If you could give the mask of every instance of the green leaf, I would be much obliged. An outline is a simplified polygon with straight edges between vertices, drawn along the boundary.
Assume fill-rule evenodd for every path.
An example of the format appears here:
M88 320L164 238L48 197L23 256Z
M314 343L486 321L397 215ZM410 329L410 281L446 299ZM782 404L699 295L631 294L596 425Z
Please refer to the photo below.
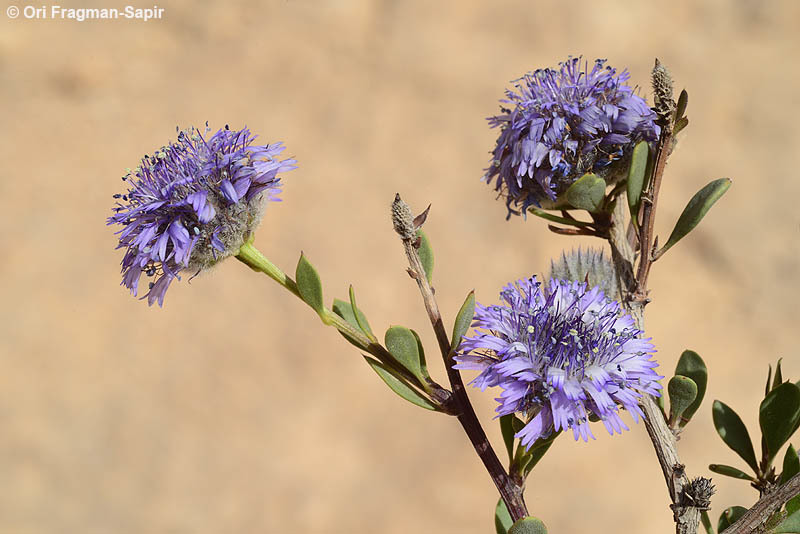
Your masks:
M514 435L516 432L514 429L514 420L517 417L513 414L508 414L500 417L500 422L501 432L508 454L510 462L513 458L514 444Z
M800 510L796 510L789 515L770 532L776 534L781 534L800 533Z
M673 136L675 136L687 126L688 126L689 121L687 117L681 117L681 118L677 120L674 127L673 128Z
M715 400L712 407L713 420L716 430L725 443L744 460L753 469L755 473L759 473L758 467L753 446L746 427L736 412L722 402Z
M436 410L436 406L426 397L421 393L404 382L402 378L396 375L393 371L377 360L364 356L365 359L371 367L389 387L393 391L402 398L415 405L430 410Z
M778 386L771 391L761 403L759 410L759 422L766 445L769 463L775 458L779 449L785 444L797 427L798 419L800 419L800 390L794 383L788 382Z
M566 199L571 206L580 209L584 209L590 212L596 212L600 207L605 196L606 184L604 180L595 174L589 173L584 175L573 183L566 191Z
M697 192L688 203L679 218L667 242L658 253L659 256L665 252L679 241L695 228L713 205L729 188L732 182L729 178L721 178L710 183Z
M780 478L780 485L785 484L788 480L799 472L800 472L800 459L794 447L790 444L786 451L783 462L782 470Z
M539 519L534 517L527 517L521 519L514 523L508 531L508 534L547 534L547 529L543 522Z
M426 235L422 230L418 230L417 234L420 239L420 242L418 252L428 282L431 284L434 265L434 256L432 247Z
M634 148L631 158L627 182L627 198L632 220L638 222L637 220L641 198L641 194L645 184L647 167L649 154L649 145L647 141L640 141Z
M765 389L765 394L764 392L765 398L767 394L768 395L771 390L771 386L772 372L771 364L769 364L768 367L768 374Z
M548 451L556 439L561 434L561 430L553 433L548 437L544 439L536 441L528 452L528 458L523 468L523 476L527 477L534 468Z
M421 343L416 333L409 329L402 326L392 326L386 331L385 338L385 345L387 349L397 361L423 383L428 374L425 364L424 354L421 350Z
M687 377L693 380L698 387L696 399L684 410L681 420L681 426L685 426L698 409L703 401L706 390L708 378L707 368L702 358L695 352L691 350L685 350L681 355L676 366L675 374Z
M322 315L324 311L322 289L320 278L316 270L301 252L301 256L297 265L296 272L296 282L301 298L319 314Z
M365 316L358 307L356 301L353 285L349 285L349 297L351 308L356 324L371 340L376 341L376 339Z
M715 534L707 511L703 510L701 513L701 521L706 532L706 534Z
M497 534L507 534L509 528L511 528L513 521L507 508L501 497L498 501L495 512L495 525Z
M734 467L729 466L721 464L710 464L709 468L712 472L734 478L752 481L756 480L753 477Z
M743 514L747 512L746 508L739 506L735 506L725 509L722 513L718 521L717 530L719 534L720 534L728 527L739 519Z
M676 108L676 121L680 119L684 116L688 103L688 92L684 89L680 93Z
M357 329L361 329L359 322L356 320L351 303L343 301L335 298L332 307L333 312L343 319L352 326ZM367 346L352 338L347 334L340 331L343 337L352 344L362 349L367 349ZM368 325L365 318L360 310L358 312L362 323ZM370 330L369 332L363 332L374 341L374 336Z
M462 339L467 332L474 318L475 300L474 289L468 295L457 315L455 319L451 341L451 347L453 351L457 350L460 344Z
M671 428L677 426L683 413L696 399L698 392L698 386L691 378L680 375L675 375L670 380L667 388L670 400L670 413L669 420Z
M781 364L782 358L780 358L777 363L774 378L773 384L771 389L775 389L779 385L783 383L782 373L781 368Z

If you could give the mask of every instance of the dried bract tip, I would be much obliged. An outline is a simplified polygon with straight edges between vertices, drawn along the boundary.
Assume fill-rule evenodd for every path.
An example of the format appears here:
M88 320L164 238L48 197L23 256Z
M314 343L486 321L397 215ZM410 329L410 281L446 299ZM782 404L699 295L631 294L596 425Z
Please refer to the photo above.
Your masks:
M569 252L562 252L561 258L556 261L551 261L550 279L568 280L575 282L588 282L589 287L599 287L607 297L614 300L619 298L619 288L616 270L612 262L605 257L603 251L590 248L585 250L575 249Z
M711 498L715 493L716 490L710 479L703 477L697 477L691 481L688 485L684 486L683 491L684 496L687 505L693 506L701 510L709 510L711 503Z
M401 198L397 193L391 208L392 216L392 221L394 229L404 240L414 239L416 232L413 215L410 208Z
M669 123L675 110L675 103L673 99L673 83L672 78L667 68L661 64L657 58L652 73L652 81L654 93L654 109L663 123Z

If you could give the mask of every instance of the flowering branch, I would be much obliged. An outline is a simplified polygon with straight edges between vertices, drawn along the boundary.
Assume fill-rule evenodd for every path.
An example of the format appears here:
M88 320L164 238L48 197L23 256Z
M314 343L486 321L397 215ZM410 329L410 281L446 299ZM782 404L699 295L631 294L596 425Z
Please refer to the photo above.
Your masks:
M771 516L783 506L791 499L800 493L800 474L797 474L784 484L779 487L773 492L763 497L734 523L725 529L725 534L749 534L756 531L769 520Z
M408 274L416 280L437 339L451 386L456 416L496 486L514 522L528 516L528 512L523 497L521 487L510 478L491 445L479 421L468 397L459 371L453 367L452 350L434 294L425 272L418 250L418 242L417 231L424 221L425 212L418 222L414 220L410 208L397 194L392 205L393 224L402 241L409 264Z

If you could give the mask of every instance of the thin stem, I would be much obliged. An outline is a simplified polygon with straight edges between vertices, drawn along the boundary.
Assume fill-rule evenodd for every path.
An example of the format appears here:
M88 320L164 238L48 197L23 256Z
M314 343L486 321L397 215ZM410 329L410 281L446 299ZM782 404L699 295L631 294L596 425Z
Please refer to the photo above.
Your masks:
M252 238L242 245L236 257L255 271L264 273L296 296L302 299L295 282L280 269L271 262L257 249L253 245Z
M640 243L640 260L636 277L637 284L635 290L637 300L644 301L647 297L647 283L651 266L654 259L653 255L654 241L654 222L660 188L667 160L671 150L673 139L673 133L672 122L661 123L661 134L658 141L656 152L653 176L642 195L641 208Z
M417 249L416 228L409 228L410 210L397 194L393 208L395 227L401 237L410 267L408 271L410 276L415 279L421 294L441 352L456 405L457 418L496 486L514 522L529 515L524 502L521 487L512 481L493 449L478 419L469 399L459 371L453 367L452 350L432 288L427 278ZM407 221L398 221L397 213L402 210L407 212Z
M755 531L768 521L772 515L788 502L792 498L800 494L800 474L797 474L784 484L771 493L763 497L733 524L726 528L725 534L749 534Z

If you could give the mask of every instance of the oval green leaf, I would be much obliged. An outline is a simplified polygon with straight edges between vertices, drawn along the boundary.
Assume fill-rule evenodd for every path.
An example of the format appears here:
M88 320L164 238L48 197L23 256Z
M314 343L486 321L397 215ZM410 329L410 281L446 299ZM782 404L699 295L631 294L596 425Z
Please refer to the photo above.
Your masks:
M775 374L772 386L769 390L775 389L779 385L783 383L782 371L781 366L782 358L780 358L777 363L776 366Z
M685 350L681 355L676 366L675 375L685 376L693 380L697 386L697 395L695 399L684 411L681 417L681 426L685 426L699 408L704 398L707 386L708 374L706 366L702 358L695 352L691 350Z
M693 403L697 396L698 392L698 385L690 378L685 376L678 375L671 377L667 388L670 400L670 417L669 415L670 426L676 427L682 415L689 406Z
M781 447L785 444L797 427L797 423L800 418L800 390L794 383L788 382L778 386L771 391L762 402L759 409L759 422L766 446L769 463L773 460Z
M415 405L430 410L436 410L436 406L426 397L421 393L407 384L391 370L377 360L364 356L365 359L370 366L380 377L392 391L402 398Z
M561 431L554 432L547 438L537 440L526 454L528 458L523 468L523 476L527 477L534 468L548 451L558 436L561 435Z
M376 339L366 318L357 305L353 286L349 285L349 297L351 309L356 325L353 325L359 327L371 340L376 341Z
M800 510L796 510L791 513L776 527L769 532L776 534L787 534L800 533Z
M631 158L627 181L627 198L632 220L638 222L638 215L641 198L641 194L645 184L649 153L649 145L647 141L640 141L634 148Z
M319 314L322 315L324 311L323 300L322 287L319 275L315 269L302 253L298 262L296 270L296 282L301 298Z
M543 522L539 519L534 517L527 517L521 519L514 523L508 531L508 534L547 534L547 529Z
M431 284L434 265L434 256L432 247L426 235L422 230L418 230L417 234L420 239L419 243L418 254L428 281Z
M704 509L701 513L701 521L704 528L706 534L715 534L707 511Z
M584 209L590 212L596 212L600 208L605 194L606 184L604 180L595 174L589 173L584 175L573 183L566 191L566 199L571 206L580 209Z
M780 478L780 484L782 485L799 472L800 472L800 459L794 447L790 444L786 451L783 462L782 470Z
M708 469L715 473L739 479L752 481L756 480L753 477L734 467L721 464L710 464Z
M688 92L684 89L680 93L676 108L676 113L675 117L676 121L677 121L683 117L686 111L688 104Z
M513 458L514 444L514 434L516 433L514 429L514 419L517 417L513 414L507 414L499 418L501 432L508 454L510 462Z
M704 187L693 196L684 209L677 222L667 242L658 253L659 256L665 252L679 241L695 228L714 204L729 188L732 182L729 178L722 178L713 181Z
M373 342L377 342L370 328L366 318L359 308L354 308L358 314L358 320L354 313L354 309L351 302L346 302L339 299L334 299L332 307L333 312L355 328L360 330ZM341 335L352 344L360 348L365 349L369 348L340 330ZM363 329L365 325L366 330Z
M497 534L507 534L513 523L513 521L507 508L502 498L498 500L495 511L495 525Z
M752 468L755 473L759 472L754 450L748 431L741 419L736 412L722 402L715 400L712 408L713 420L716 430L725 443L735 452Z
M387 349L396 360L424 384L427 373L425 366L424 355L420 350L420 344L418 336L411 330L402 326L392 326L386 331L385 338L385 345Z
M455 319L451 341L451 347L453 351L457 350L463 338L466 334L473 321L475 305L475 295L473 290L468 295L461 307Z
M743 515L747 512L746 508L739 506L734 506L728 508L722 512L718 521L717 532L720 534L728 527L739 519Z

